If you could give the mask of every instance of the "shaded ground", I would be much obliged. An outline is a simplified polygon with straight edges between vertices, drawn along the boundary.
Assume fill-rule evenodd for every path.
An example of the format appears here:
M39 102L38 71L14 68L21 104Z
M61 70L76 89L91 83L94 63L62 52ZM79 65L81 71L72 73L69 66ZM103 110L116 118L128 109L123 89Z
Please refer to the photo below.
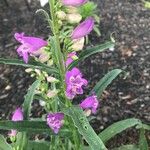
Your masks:
M86 77L89 81L90 85L87 89L88 92L102 76L110 70L117 68L125 70L128 74L127 79L120 78L115 81L107 90L104 94L102 99L101 106L93 125L97 131L101 130L114 122L122 119L134 117L139 118L146 123L150 123L150 11L143 8L143 6L141 2L137 0L113 0L111 3L110 0L103 0L99 1L97 0L98 6L100 10L101 22L100 27L102 36L99 38L93 35L90 38L93 45L103 43L103 41L108 40L111 33L113 33L117 42L114 52L108 50L107 52L93 56L80 64L80 66ZM34 13L38 7L33 1L31 7L31 11L28 11L23 0L18 1L14 0L9 3L10 7L5 7L7 6L0 2L0 57L8 57L14 58L18 56L15 51L16 45L13 35L16 31L24 32L30 35L42 36L47 35L48 30L42 19ZM10 114L16 106L22 104L24 95L30 83L32 83L32 79L26 74L22 68L18 67L0 65L0 119L8 119ZM110 143L110 149L115 145L120 145L120 143L128 144L137 141L137 134L132 130L129 131L118 136Z

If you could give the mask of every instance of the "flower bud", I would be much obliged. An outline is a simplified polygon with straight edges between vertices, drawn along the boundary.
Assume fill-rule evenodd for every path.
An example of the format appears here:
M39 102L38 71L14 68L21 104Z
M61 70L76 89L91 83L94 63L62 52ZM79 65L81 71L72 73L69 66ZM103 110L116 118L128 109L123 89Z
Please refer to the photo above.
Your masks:
M33 71L33 69L32 68L28 68L24 70L26 71L25 72L29 73Z
M91 115L92 113L91 109L86 109L84 112L85 116L87 116L87 117Z
M35 72L39 75L41 75L41 71L39 69L35 69Z
M51 98L55 97L58 93L58 90L54 89L56 90L49 90L47 94L48 97Z
M74 13L78 13L78 9L75 7L71 6L67 6L67 10L66 8L67 13L71 13L70 14Z
M48 60L47 64L48 66L52 66L53 64L53 60L51 59L49 60Z
M40 100L39 103L43 108L46 104L46 102L42 100Z
M48 61L50 57L49 56L47 53L44 53L39 56L39 61L42 63L44 63Z
M51 83L55 83L59 82L59 80L53 77L49 76L48 78L47 76L47 81Z
M66 13L62 11L58 11L57 10L56 15L58 18L58 19L63 20L67 19L66 18Z
M70 24L74 24L78 23L82 20L82 16L80 14L74 13L72 14L68 14L66 18L67 18L67 20Z
M83 49L84 45L84 40L85 42L84 37L83 37L79 39L74 39L73 41L73 45L70 47L75 51L79 51Z

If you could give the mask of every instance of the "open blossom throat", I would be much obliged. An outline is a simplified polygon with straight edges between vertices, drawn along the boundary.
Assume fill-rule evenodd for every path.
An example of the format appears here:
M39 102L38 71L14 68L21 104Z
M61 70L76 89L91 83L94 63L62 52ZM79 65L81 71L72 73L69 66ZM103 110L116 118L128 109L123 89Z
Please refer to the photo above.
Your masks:
M24 62L27 63L28 63L29 55L32 54L38 50L40 50L40 49L48 44L47 42L40 38L32 37L24 36L24 33L15 33L15 35L14 36L17 41L21 43L21 44L17 49L17 51L20 57L23 57Z
M73 68L72 70L68 71L67 70L66 77L66 95L69 99L73 99L77 94L83 94L83 86L86 86L88 82L87 81L86 79L82 78L82 75L79 69L77 68Z

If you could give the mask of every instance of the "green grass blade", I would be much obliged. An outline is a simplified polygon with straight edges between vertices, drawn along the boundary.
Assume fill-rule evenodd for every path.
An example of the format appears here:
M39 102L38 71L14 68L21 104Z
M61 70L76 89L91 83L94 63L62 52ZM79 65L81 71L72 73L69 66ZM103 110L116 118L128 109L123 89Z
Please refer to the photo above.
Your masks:
M140 130L139 146L140 150L149 150L149 148L147 140L145 136L145 131L142 127Z
M13 150L11 146L11 145L8 144L5 139L1 134L0 136L0 150Z
M133 118L129 119L127 119L125 120L119 121L111 125L104 130L99 134L99 136L102 140L104 143L105 143L116 135L127 129L137 125L141 125L142 123L140 120Z
M99 97L100 97L102 93L107 87L110 83L111 85L111 82L123 71L119 69L115 69L111 71L106 74L95 86L91 92L92 94L93 92Z
M116 148L112 149L115 150L141 150L135 145L123 145L123 146Z

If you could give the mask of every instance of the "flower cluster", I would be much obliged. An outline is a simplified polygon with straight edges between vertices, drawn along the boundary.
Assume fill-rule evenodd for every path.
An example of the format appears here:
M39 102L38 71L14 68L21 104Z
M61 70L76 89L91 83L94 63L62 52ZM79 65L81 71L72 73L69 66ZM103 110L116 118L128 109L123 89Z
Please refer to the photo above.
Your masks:
M77 7L83 5L88 1L86 0L61 0L61 3L65 8L66 6L67 14L64 12L60 10L56 12L56 13L58 24L62 21L68 20L67 21L71 24L76 24L80 22L82 22L74 28L71 32L68 38L68 35L67 37L72 44L70 45L71 51L67 50L66 51L65 55L68 55L64 57L66 62L64 64L66 69L74 60L78 59L77 52L78 51L83 49L84 45L85 36L86 36L93 30L94 26L94 19L91 17L87 17L84 21L80 21L82 20L82 16L77 12ZM17 52L21 58L22 57L25 63L27 64L29 60L29 56L33 56L36 60L38 60L43 63L47 62L50 58L49 53L46 52L46 48L51 45L46 41L40 38L34 37L25 36L24 33L17 33L14 35L16 40L22 44L17 48ZM67 99L71 100L75 98L76 95L79 95L84 93L84 92L83 88L87 86L88 82L83 76L81 72L78 68L75 67L70 70L66 71L65 77L66 89L65 93L67 98ZM43 91L43 93L48 93L44 95L47 99L52 99L57 96L59 92L60 91L56 89L55 83L60 82L55 78L51 76L49 76L40 70L36 69L34 70L29 68L25 71L28 72L32 72L33 77L36 73L37 74L37 78L41 80L43 85L41 85L37 91L39 92ZM64 114L59 112L56 112L52 113L48 113L47 118L46 116L47 124L54 132L56 134L58 133L63 124ZM81 108L86 111L84 112L90 112L89 115L92 113L96 113L99 104L96 95L92 94L94 95L88 97L79 104L80 108ZM21 109L17 109L13 116L12 120L15 121L23 120L23 117ZM12 129L11 135L16 135L16 131ZM53 90L49 89L49 84L53 87L55 88ZM43 106L45 106L45 100L44 102ZM47 82L47 84L44 83Z

